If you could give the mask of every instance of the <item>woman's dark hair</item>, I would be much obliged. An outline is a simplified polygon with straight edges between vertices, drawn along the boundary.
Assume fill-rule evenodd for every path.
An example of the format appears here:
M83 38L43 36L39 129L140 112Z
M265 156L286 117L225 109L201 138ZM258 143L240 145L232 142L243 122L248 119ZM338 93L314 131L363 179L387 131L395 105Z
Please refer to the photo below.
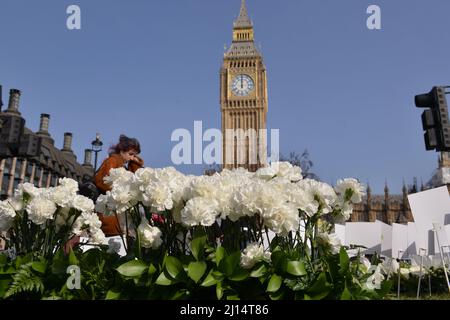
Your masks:
M110 147L109 152L110 156L112 154L120 154L121 151L125 152L131 150L135 150L139 155L140 151L141 153L140 144L138 140L134 138L130 138L124 135L120 135L119 139L119 143L116 144Z

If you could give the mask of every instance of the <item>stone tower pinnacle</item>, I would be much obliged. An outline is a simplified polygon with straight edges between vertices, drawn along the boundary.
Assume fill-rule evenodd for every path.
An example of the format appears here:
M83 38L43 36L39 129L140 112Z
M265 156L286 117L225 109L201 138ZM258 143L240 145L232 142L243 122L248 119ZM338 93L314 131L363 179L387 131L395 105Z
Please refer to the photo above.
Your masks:
M239 15L237 19L234 23L234 27L237 28L251 28L252 26L252 22L249 17L248 14L245 0L242 0L241 7Z

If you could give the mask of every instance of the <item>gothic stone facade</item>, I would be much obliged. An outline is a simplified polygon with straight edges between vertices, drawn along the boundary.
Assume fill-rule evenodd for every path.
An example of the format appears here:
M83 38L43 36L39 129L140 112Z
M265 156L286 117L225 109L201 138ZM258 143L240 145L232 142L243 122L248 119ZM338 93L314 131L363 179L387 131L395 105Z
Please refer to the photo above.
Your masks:
M266 134L262 130L266 129L266 115L268 110L267 87L266 71L262 56L254 42L254 36L253 25L248 15L245 0L243 0L239 16L234 23L232 44L224 55L222 67L220 71L220 99L222 119L223 155L223 167L228 169L240 167L253 171L266 164L267 160Z

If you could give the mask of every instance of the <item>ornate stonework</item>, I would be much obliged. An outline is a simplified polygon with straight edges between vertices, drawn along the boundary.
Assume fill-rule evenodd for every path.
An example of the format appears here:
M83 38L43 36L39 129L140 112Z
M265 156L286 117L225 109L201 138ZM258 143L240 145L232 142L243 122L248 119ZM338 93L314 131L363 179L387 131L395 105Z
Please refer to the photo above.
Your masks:
M254 42L254 36L253 25L248 15L245 0L243 0L239 16L234 23L232 44L224 54L223 63L220 73L220 99L222 119L223 153L223 168L232 168L243 167L251 171L255 171L267 162L266 136L264 131L260 131L266 129L266 116L268 108L266 71L262 56Z

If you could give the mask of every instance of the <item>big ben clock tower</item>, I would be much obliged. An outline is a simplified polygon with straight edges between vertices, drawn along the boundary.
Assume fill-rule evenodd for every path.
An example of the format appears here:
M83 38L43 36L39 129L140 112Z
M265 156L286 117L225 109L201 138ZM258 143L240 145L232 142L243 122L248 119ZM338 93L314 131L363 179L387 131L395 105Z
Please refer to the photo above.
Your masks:
M266 131L266 117L268 108L266 71L261 54L255 45L254 38L253 24L248 15L245 0L242 1L239 17L234 23L233 32L233 40L229 49L225 52L222 67L220 73L220 97L222 120L222 130L223 142L222 147L223 167L228 169L242 167L254 172L267 163Z

